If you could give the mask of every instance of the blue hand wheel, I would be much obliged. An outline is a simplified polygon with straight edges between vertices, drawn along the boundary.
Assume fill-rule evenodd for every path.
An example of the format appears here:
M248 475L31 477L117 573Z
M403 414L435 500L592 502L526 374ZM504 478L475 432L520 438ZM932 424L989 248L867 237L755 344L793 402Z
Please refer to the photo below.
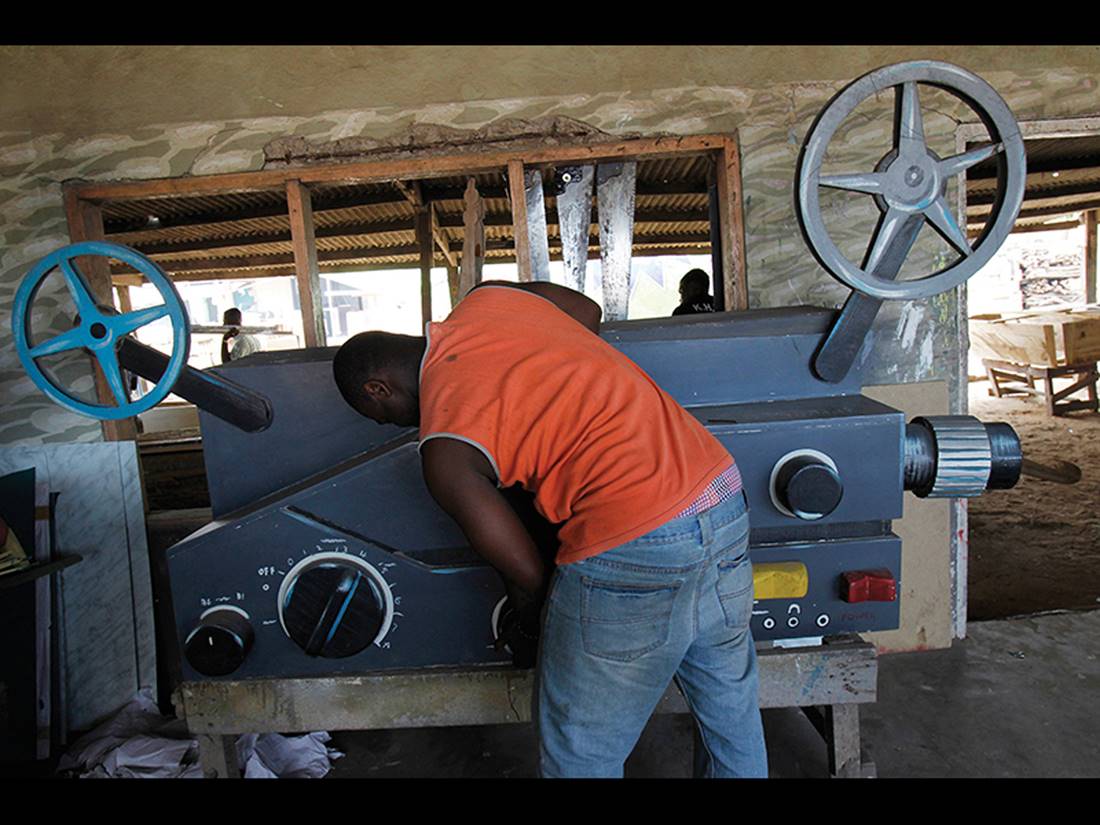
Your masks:
M152 408L169 394L187 362L190 342L190 328L185 308L177 290L157 264L131 248L110 242L92 241L65 246L42 259L23 280L15 297L12 322L16 351L27 373L38 388L60 405L75 412L98 419L117 420L131 417ZM84 256L100 256L122 261L146 276L164 298L164 304L123 314L101 309L72 259ZM129 402L116 348L125 336L163 317L171 319L173 344L167 368L151 392L134 402ZM84 347L96 357L117 405L87 403L57 386L36 363L38 358ZM57 267L63 274L81 320L80 325L31 347L28 336L33 299L45 278Z

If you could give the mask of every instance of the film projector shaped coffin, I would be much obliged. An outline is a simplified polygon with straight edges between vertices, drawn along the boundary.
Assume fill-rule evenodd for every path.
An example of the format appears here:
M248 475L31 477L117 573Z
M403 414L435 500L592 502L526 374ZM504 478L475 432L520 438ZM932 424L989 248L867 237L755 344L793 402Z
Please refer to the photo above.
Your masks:
M729 447L739 462L752 512L751 552L757 577L752 633L762 640L893 628L897 626L901 541L889 530L907 489L921 495L967 496L1016 483L1022 465L1018 440L1008 425L985 425L970 417L921 418L907 425L901 412L862 396L858 371L851 370L882 299L923 297L957 285L988 260L1007 233L1020 206L1025 169L1022 142L1008 108L988 85L960 68L919 61L876 70L847 86L819 115L803 149L797 186L799 215L809 247L825 268L856 290L842 312L802 307L604 324L600 335L634 360ZM151 403L88 408L51 383L35 362L43 354L82 346L95 352L106 370L122 367L159 382L157 398L173 390L200 406L215 520L168 551L172 601L186 678L248 678L360 673L387 669L508 664L510 657L492 646L503 589L498 576L471 552L457 526L433 503L422 482L413 432L375 425L347 410L331 379L332 348L259 354L208 373L186 368L187 319L178 296L156 265L122 246L84 244L66 248L43 260L21 285L13 320L20 357L34 381L60 404L97 417L132 415ZM170 359L124 336L146 318L96 308L72 257L93 254L125 259L157 283L179 336ZM896 91L896 144L872 171L821 177L821 159L840 122L867 96L892 86ZM922 83L941 87L964 99L991 128L991 146L941 160L924 143L918 89ZM971 249L944 203L946 181L993 154L1002 166L1002 191L986 231ZM820 186L853 190L873 196L882 216L861 267L847 260L829 237L817 204ZM33 344L28 333L34 292L52 267L60 265L83 310L107 331L105 337L82 331ZM958 252L958 262L923 279L894 281L922 223L932 224ZM569 178L590 182L591 169ZM528 202L541 200L526 186ZM517 495L517 510L530 505Z

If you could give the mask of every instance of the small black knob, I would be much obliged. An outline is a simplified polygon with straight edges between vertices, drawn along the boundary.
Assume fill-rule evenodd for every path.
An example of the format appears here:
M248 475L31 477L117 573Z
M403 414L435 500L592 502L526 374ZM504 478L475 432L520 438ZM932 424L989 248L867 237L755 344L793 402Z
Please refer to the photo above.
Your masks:
M242 664L253 643L254 633L246 613L238 608L228 607L216 607L205 612L200 619L200 623L185 640L185 655L190 665L198 672L208 676L222 676L233 672Z
M342 561L326 561L305 567L295 577L283 597L282 614L284 626L290 638L309 655L330 658L342 658L358 653L374 642L386 619L386 601L375 578L356 564Z
M843 485L836 470L820 458L809 455L797 455L784 462L777 472L775 478L775 494L778 501L799 519L815 520L831 514L839 504L843 494Z

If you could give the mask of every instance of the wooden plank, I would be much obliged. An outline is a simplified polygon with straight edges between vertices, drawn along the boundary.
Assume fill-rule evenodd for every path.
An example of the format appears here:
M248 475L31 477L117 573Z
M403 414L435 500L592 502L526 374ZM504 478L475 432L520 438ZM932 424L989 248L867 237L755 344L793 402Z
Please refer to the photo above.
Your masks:
M292 179L308 183L389 181L477 174L497 171L514 163L547 165L570 161L581 163L620 159L676 157L684 154L724 149L728 137L723 135L700 135L651 138L580 145L519 147L504 151L479 152L474 150L465 153L404 159L317 165L254 172L232 173L206 176L106 183L92 182L72 184L73 192L88 201L129 200L169 196L280 190Z
M424 207L417 213L416 222L416 232L420 257L419 262L421 277L421 330L432 318L431 273L434 250L434 241L431 230L431 218L430 209Z
M1059 363L1053 335L1053 329L1048 325L1003 324L979 321L971 323L969 332L973 348L979 356L1025 364L1055 366Z
M74 187L63 187L63 196L70 237L72 243L105 239L103 224L102 208L81 198ZM97 303L107 307L113 306L111 270L108 260L100 256L77 258L77 266L84 275ZM100 421L105 441L135 440L137 432L135 417L125 419ZM98 403L115 405L114 397L97 359L89 354L88 358L92 366Z
M324 323L322 296L313 223L311 194L309 190L300 180L288 180L286 189L292 237L296 282L300 305L306 347L324 347L327 341Z
M241 774L236 750L235 737L231 736L208 735L196 734L199 752L199 760L204 778L210 779L219 778L240 778Z
M114 285L115 294L118 300L117 305L120 312L125 314L133 311L129 285Z
M1098 225L1098 210L1091 210L1085 214L1085 283L1084 287L1085 295L1085 302L1091 304L1097 302L1097 279L1098 239L1097 235Z
M535 671L495 668L440 670L431 669L337 677L203 682L184 682L179 686L176 705L192 733L207 735L318 730L352 730L512 723L530 721ZM758 659L760 678L759 703L762 708L875 702L877 692L877 659L873 644L853 641L808 648L759 650ZM658 707L659 712L687 712L687 708L674 685L670 685Z
M458 290L460 298L482 280L482 270L485 257L485 202L478 191L475 178L470 177L467 181L464 197L462 257Z
M508 177L512 217L514 247L520 282L532 281L532 264L529 244L526 194L523 161L515 160L508 164Z
M586 270L590 247L590 235L592 220L592 199L595 169L592 165L559 168L557 172L561 179L561 190L555 198L557 209L548 211L547 222L558 225L566 280L566 285L593 298L598 296L600 287Z
M456 266L447 265L447 276L450 299L452 309L458 304L460 292L459 275L459 270Z
M531 265L531 280L550 282L549 262L549 245L542 173L538 168L525 168L524 173L527 224L526 228L527 242Z
M635 188L637 164L633 161L618 163L603 163L596 166L596 191L598 210L601 259L601 274L604 321L626 320L629 309L629 300L633 285L632 271Z
M716 169L722 238L723 284L726 309L733 311L741 311L749 309L745 251L745 239L739 149L736 137L726 137L723 142Z

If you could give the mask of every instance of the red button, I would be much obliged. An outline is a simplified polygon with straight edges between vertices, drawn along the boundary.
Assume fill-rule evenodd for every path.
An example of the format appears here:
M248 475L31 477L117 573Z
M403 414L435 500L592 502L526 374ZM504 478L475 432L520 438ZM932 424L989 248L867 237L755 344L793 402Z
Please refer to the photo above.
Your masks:
M868 601L879 602L891 602L896 600L896 582L892 573L886 569L877 569L873 570L849 571L841 575L841 598L848 603L864 602Z

